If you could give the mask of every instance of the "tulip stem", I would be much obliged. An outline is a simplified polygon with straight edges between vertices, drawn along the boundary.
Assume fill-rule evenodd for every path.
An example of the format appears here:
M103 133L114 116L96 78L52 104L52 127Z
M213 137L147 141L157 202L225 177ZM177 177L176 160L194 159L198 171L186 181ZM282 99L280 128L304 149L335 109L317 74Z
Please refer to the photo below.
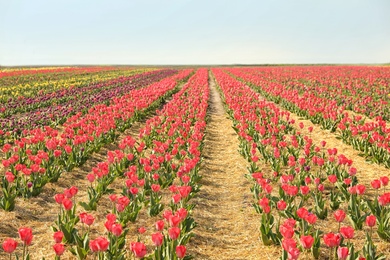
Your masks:
M23 252L22 259L24 260L25 258L26 245L24 242L23 248Z
M339 222L338 233L340 233L341 222Z
M370 236L372 240L372 237L373 227L370 227Z

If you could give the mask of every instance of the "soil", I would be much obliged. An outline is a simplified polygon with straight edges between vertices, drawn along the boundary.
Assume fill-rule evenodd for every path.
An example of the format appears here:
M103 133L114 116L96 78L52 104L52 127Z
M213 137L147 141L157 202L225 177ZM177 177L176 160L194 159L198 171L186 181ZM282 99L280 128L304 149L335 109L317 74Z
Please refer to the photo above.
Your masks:
M200 172L202 176L201 185L201 190L192 202L197 205L194 211L194 217L199 226L194 230L195 236L188 247L189 253L197 259L275 259L275 255L267 255L267 252L259 239L259 216L255 211L251 204L253 200L250 191L251 184L245 177L249 163L238 153L239 143L238 137L232 127L232 122L224 110L222 101L216 88L214 78L209 77L210 97L205 142L203 153L204 157Z

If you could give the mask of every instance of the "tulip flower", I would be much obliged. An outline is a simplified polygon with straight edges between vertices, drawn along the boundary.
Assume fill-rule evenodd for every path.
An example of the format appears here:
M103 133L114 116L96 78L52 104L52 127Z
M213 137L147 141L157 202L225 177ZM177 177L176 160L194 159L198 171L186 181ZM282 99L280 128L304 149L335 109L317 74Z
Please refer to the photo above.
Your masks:
M181 230L179 229L181 228L176 227L172 227L168 229L168 232L169 236L172 240L176 240L180 235Z
M370 227L370 234L372 238L372 234L373 228L374 227L376 223L376 219L375 215L370 215L366 217L366 225Z
M334 216L337 222L339 222L339 226L338 231L340 231L340 226L341 222L345 219L346 215L346 214L343 210L339 209L340 210L337 210L334 212Z
M184 257L186 253L186 247L184 245L180 245L176 247L176 254L178 258L184 258Z
M132 242L130 248L134 255L138 258L143 258L147 253L147 249L145 245L141 242Z
M153 236L151 238L155 246L158 247L162 245L164 239L164 235L163 237L162 233L158 232L151 235Z
M53 234L53 238L55 243L61 243L64 236L64 235L62 231L58 231Z
M340 228L340 232L344 238L348 239L352 239L354 235L354 229L352 227L346 226L348 227L342 227Z
M310 249L312 246L314 242L314 238L310 235L304 236L306 235L302 235L300 239L301 244L303 248L308 249Z
M9 254L9 259L11 259L11 255L15 250L18 244L15 240L11 238L8 238L3 242L2 247L5 252Z
M366 217L366 222L367 226L371 227L371 229L374 225L375 227L376 221L376 217L374 215L370 215Z
M64 253L65 249L65 245L61 243L55 243L57 244L53 245L53 249L55 252L56 256L60 257L58 256L60 256Z
M20 239L23 241L23 260L25 257L27 247L31 244L33 238L32 229L30 228L24 227L20 227L18 231Z
M349 251L348 247L338 247L337 251L337 255L340 260L346 260L348 256L349 252Z
M329 247L334 248L332 247L336 247L340 244L341 238L339 234L329 233L328 233L323 236L324 243Z
M161 231L165 228L164 227L165 224L163 220L160 220L156 222L155 225L157 231Z

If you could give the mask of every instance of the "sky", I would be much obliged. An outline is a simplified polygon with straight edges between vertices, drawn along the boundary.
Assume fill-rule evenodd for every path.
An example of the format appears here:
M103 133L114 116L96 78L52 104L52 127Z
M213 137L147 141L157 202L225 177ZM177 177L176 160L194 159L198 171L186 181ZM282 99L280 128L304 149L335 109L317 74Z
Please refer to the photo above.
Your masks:
M23 65L131 64L150 65L195 64L242 64L319 63L390 63L390 0L229 0L57 0L0 0L0 65L6 66Z

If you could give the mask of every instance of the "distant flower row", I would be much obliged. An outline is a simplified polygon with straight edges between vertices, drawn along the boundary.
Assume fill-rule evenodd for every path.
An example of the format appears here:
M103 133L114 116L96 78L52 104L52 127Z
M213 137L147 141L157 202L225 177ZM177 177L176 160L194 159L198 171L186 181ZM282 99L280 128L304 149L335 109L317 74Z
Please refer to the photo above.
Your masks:
M227 69L230 73L250 84L265 97L283 106L285 109L311 120L314 124L319 124L325 129L332 131L337 131L342 140L363 153L365 157L376 163L384 165L390 169L390 127L389 123L390 115L390 88L389 83L390 69L385 67L342 67L318 68L314 67L304 68L287 68ZM366 121L363 116L349 110L366 113L370 118Z

